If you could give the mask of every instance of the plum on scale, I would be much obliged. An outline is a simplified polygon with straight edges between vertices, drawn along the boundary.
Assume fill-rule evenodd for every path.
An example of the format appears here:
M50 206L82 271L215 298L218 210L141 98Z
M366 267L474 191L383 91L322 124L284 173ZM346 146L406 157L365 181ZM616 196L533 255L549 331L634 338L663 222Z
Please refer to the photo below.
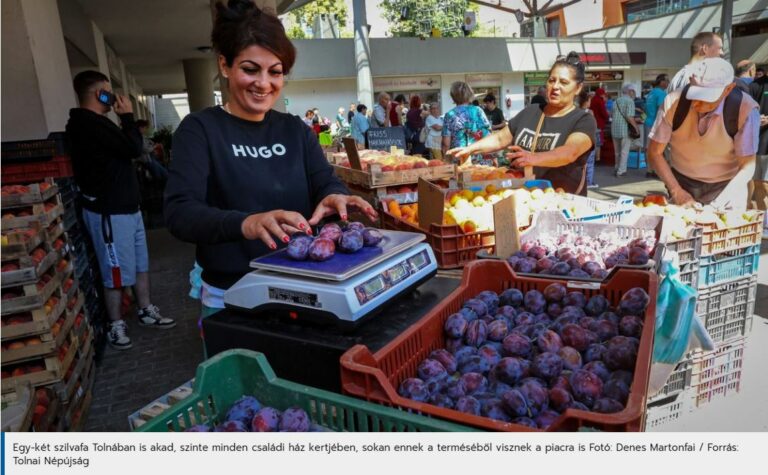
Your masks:
M286 253L289 258L298 261L310 260L318 262L322 262L331 259L335 254L337 250L346 253L354 253L365 247L371 247L378 246L382 241L384 237L380 230L373 228L366 228L362 223L352 222L342 227L336 223L330 223L323 226L317 236L313 237L302 233L295 233L286 247Z

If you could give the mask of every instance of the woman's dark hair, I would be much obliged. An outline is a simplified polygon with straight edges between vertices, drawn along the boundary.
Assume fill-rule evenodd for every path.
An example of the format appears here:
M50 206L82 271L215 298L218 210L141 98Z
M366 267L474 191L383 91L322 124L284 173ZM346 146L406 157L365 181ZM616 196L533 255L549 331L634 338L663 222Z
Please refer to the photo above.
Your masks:
M402 94L398 94L395 98L394 100L400 104L402 104L406 103L406 100L404 95Z
M416 95L411 96L409 103L409 108L413 109L422 107L421 106L421 100L420 96L416 94Z
M314 110L310 109L305 112L305 117L310 117L308 116L314 115Z
M358 104L356 108L357 112L361 113L366 110L367 110L367 107L363 104Z
M226 5L222 2L216 3L216 17L211 35L211 42L215 50L225 58L227 65L231 67L236 56L244 49L254 45L262 47L270 51L278 57L282 63L284 75L289 73L295 63L296 55L296 49L286 35L283 25L277 17L263 12L251 0L229 0Z
M578 53L572 51L565 57L559 56L548 73L551 75L553 70L558 67L564 66L570 69L574 80L579 84L583 83L585 79L585 65L582 63Z

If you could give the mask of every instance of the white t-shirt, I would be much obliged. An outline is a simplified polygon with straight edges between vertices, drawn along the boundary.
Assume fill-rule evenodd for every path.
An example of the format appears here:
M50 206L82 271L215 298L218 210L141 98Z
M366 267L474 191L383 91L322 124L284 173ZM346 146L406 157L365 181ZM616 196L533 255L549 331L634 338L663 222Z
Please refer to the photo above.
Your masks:
M432 149L437 149L441 148L441 131L433 129L432 126L435 125L443 126L443 119L440 117L435 117L431 114L426 118L425 125L428 129L427 139L425 143L425 147Z

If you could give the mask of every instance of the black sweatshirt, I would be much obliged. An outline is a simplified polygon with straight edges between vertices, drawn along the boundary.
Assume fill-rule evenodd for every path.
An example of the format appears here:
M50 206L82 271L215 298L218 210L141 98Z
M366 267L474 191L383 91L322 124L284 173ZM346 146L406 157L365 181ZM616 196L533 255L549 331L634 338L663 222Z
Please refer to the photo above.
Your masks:
M95 212L105 214L132 214L139 210L140 195L138 182L132 160L141 155L143 141L131 113L119 115L122 129L105 116L83 108L70 109L70 117L66 127L66 136L73 165L75 179L85 199L81 200L83 207ZM86 197L97 198L92 201Z
M226 289L249 271L249 261L270 251L260 240L246 240L242 235L241 224L248 215L282 209L299 213L308 219L319 202L330 194L348 194L346 187L342 184L325 158L314 133L298 117L270 110L261 122L248 121L229 114L220 107L213 107L188 115L181 123L173 137L172 158L165 195L165 216L170 232L179 239L197 244L197 261L203 269L203 281L215 287Z

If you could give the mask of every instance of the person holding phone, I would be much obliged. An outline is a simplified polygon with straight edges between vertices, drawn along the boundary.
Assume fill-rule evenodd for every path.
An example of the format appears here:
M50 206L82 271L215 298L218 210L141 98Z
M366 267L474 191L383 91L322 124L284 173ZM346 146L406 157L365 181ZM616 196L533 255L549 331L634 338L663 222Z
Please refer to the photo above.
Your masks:
M66 131L76 182L80 189L83 220L95 249L104 286L107 311L109 319L108 341L113 348L121 350L131 348L132 344L120 311L123 287L134 286L139 308L138 321L139 325L168 330L176 325L174 320L161 316L157 307L150 301L149 262L143 221L139 208L140 198L138 181L132 160L142 155L142 137L134 119L131 102L128 98L112 93L108 77L97 71L83 71L75 76L73 83L80 107L71 109ZM120 120L120 128L106 116L113 108Z
M218 55L219 72L226 82L228 101L221 106L212 107L188 115L180 124L173 137L174 158L171 163L165 197L166 222L171 233L178 238L197 245L196 258L202 269L202 318L223 308L223 295L226 290L251 270L249 261L287 244L292 234L298 232L312 234L312 227L328 216L337 215L346 221L351 208L359 208L372 220L379 218L371 205L358 196L351 196L326 159L315 135L297 116L273 110L296 58L296 52L279 19L261 10L249 0L231 0L226 4L218 2L215 8L215 21L211 37L213 46Z

